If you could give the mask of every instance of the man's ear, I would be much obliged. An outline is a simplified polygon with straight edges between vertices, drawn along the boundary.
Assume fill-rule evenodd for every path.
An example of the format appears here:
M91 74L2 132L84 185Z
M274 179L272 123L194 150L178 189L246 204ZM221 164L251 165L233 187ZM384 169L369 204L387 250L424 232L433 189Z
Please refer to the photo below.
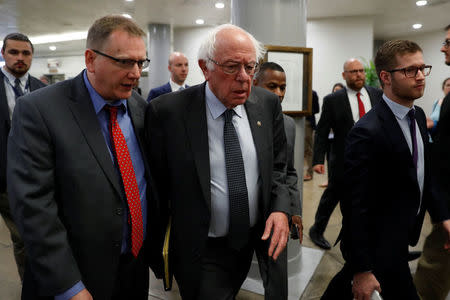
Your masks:
M209 76L209 75L210 69L209 71L206 65L206 61L202 59L199 59L198 62L198 64L203 73L206 80L208 80Z
M258 81L255 77L253 80L253 86L258 86Z
M89 72L93 73L95 72L95 68L94 61L96 57L96 54L90 49L86 49L85 52L85 62L86 68Z
M389 72L385 71L381 71L379 76L381 81L382 81L384 85L391 85L391 78L392 74Z

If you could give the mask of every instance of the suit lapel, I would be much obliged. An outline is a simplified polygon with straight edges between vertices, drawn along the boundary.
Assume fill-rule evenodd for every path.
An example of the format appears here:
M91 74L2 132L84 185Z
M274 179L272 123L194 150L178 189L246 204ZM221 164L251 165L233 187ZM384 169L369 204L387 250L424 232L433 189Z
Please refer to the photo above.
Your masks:
M69 107L85 138L87 143L91 149L101 168L119 195L121 194L120 190L119 179L115 170L104 139L90 96L84 82L82 73L72 80L72 94L71 101L68 101Z
M366 90L369 96L369 97L371 103L371 107L373 107L377 104L379 100L375 94L373 89L367 86L364 86L364 87Z
M2 71L0 69L0 120L4 120L7 124L9 128L10 124L9 108L6 93L4 79L4 75Z
M257 154L259 171L261 175L269 172L267 163L263 163L266 161L263 149L267 149L269 147L267 144L267 132L264 128L269 125L264 118L263 111L262 112L263 106L261 105L257 105L258 99L257 95L255 93L251 93L244 106L245 106L251 130ZM264 180L265 176L261 176L261 179ZM262 182L262 186L264 186L265 182Z
M385 130L386 137L387 137L393 146L393 152L396 153L399 158L398 164L402 164L403 163L406 167L408 174L412 181L416 183L417 191L420 193L418 184L417 175L410 149L404 136L403 132L398 123L397 119L388 106L385 101L380 101L380 105L378 105L378 116L382 119L381 121ZM400 168L405 168L401 166Z
M343 97L344 101L343 102L343 107L342 109L346 112L347 116L348 119L352 121L352 125L353 123L354 125L355 121L353 117L353 116L349 99L348 95L347 88L345 88L345 92Z
M210 172L209 150L208 139L208 132L206 114L205 84L202 84L193 95L190 103L187 107L185 117L185 124L192 152L197 170L197 172L204 197L207 203L207 207L211 210Z

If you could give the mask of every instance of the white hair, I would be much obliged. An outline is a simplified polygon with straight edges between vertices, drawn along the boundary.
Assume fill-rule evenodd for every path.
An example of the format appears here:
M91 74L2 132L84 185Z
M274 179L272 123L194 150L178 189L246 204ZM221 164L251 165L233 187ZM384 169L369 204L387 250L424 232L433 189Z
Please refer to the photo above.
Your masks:
M198 60L202 60L206 62L206 65L209 70L214 70L214 65L209 59L214 57L215 53L216 39L217 34L221 31L227 29L236 29L241 31L247 35L251 41L254 47L256 55L256 62L263 58L266 51L262 43L256 40L253 35L252 35L243 29L237 26L230 24L225 24L218 26L211 30L207 35L205 39L201 44L199 48L198 55Z

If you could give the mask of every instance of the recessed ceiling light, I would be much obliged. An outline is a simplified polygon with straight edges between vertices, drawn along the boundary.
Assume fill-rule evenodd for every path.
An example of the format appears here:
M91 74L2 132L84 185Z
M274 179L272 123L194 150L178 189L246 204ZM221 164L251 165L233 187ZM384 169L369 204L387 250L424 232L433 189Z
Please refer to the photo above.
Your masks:
M206 22L202 19L198 19L194 22L199 25L202 25Z
M130 19L132 18L132 16L128 14L124 13L123 12L122 16Z
M425 0L418 0L420 1L416 1L416 5L419 6L423 6L427 5L428 2Z
M52 45L53 46L49 46L49 48L51 51L55 51L56 50L56 46Z
M124 0L127 2L133 2L135 0Z
M29 38L34 45L40 44L53 43L68 41L77 40L81 40L86 39L87 35L86 31L82 32L70 32L59 34L39 35L41 36L29 37Z
M420 23L416 24L414 24L411 26L415 29L419 29L422 28L422 24L418 24Z
M216 2L215 5L215 7L219 9L223 9L225 6L226 5L222 2Z

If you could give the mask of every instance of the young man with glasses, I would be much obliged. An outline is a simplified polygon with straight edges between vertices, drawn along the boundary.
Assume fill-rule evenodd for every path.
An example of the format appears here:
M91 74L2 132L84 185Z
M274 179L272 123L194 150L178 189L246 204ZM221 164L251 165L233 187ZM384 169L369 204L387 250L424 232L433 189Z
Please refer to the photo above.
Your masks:
M289 233L288 216L290 209L290 200L285 182L286 158L286 140L280 102L277 96L259 87L252 87L252 81L258 61L263 55L262 46L249 33L238 27L229 24L214 28L199 47L199 65L206 79L206 83L175 93L165 94L150 102L146 115L146 127L150 152L150 165L158 176L155 180L163 202L171 204L171 263L183 300L210 299L234 299L246 277L255 251L261 268L269 268L285 249ZM287 269L277 281L282 287L269 286L265 291L265 299L287 299L287 295L279 292L287 290ZM266 272L263 280L267 281L271 274Z
M414 278L414 282L417 288L419 294L423 300L444 300L450 292L450 249L444 249L442 245L446 240L446 232L442 226L433 220L433 227L432 231L426 239L423 250L423 253L419 261ZM432 161L433 167L432 171L438 186L449 208L450 208L450 157L448 154L450 147L450 92L444 99L442 103L441 110L435 133L433 134ZM445 64L450 66L450 24L445 28L446 36L440 51L444 53Z
M147 165L143 131L146 102L132 90L148 62L144 39L145 33L131 20L121 16L107 16L97 20L88 31L85 55L86 68L78 76L25 96L16 105L8 146L8 189L11 199L11 207L24 241L27 252L26 270L23 284L22 299L148 299L149 263L157 275L160 252L158 237L164 233L164 226L158 231L158 209L156 191Z
M408 263L408 246L417 245L426 209L435 222L441 222L450 234L449 212L442 198L432 194L432 187L429 150L429 140L426 125L426 118L422 109L414 105L414 101L422 96L425 88L425 77L430 74L431 67L424 63L422 50L416 43L405 40L388 41L379 48L375 60L375 66L384 92L380 102L357 123L348 134L345 151L343 188L345 192L341 202L343 221L341 251L346 262L342 270L333 278L322 299L369 299L373 293L379 292L383 299L419 299L412 278ZM450 237L446 245L450 247Z
M316 130L314 142L313 165L313 169L316 173L325 174L325 168L324 161L329 148L330 150L328 166L329 180L328 186L322 195L315 216L314 224L309 231L311 240L318 246L324 249L330 249L331 245L324 237L324 233L332 213L341 199L340 190L343 173L344 145L346 136L356 121L357 121L377 103L381 95L381 91L377 88L371 87L365 85L365 73L363 64L357 59L351 58L344 63L342 75L346 83L346 88L326 96L323 100L322 112ZM333 130L334 138L330 140L329 137L330 130Z

